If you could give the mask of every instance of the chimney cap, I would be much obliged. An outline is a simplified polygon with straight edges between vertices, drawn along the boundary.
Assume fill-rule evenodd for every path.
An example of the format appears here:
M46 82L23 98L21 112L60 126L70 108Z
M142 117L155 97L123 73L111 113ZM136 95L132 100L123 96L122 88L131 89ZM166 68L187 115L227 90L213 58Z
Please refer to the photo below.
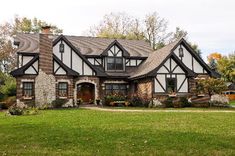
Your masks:
M42 33L45 34L50 34L51 32L51 26L49 25L44 25L46 26L42 26Z

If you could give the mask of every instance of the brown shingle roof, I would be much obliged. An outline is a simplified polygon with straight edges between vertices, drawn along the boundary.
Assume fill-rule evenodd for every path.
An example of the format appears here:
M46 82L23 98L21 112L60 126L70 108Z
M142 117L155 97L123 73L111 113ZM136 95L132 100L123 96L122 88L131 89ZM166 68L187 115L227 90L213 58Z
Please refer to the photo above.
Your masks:
M96 37L75 36L71 36L63 35L84 55L100 55L115 39L102 38ZM153 51L150 46L146 41L142 40L135 40L117 39L117 40L130 54L130 56L137 57L148 57L149 53L152 53ZM38 53L39 51L38 45L39 41L39 34L25 34L19 33L14 37L15 41L15 42L19 42L19 47L17 51L19 52L23 52ZM55 40L58 36L56 35L51 35L52 39Z
M132 76L129 78L134 78L144 76L155 69L156 68L164 61L171 52L174 47L179 43L181 39L179 39L167 45L160 49L155 51L149 55L149 56L136 70L131 73Z

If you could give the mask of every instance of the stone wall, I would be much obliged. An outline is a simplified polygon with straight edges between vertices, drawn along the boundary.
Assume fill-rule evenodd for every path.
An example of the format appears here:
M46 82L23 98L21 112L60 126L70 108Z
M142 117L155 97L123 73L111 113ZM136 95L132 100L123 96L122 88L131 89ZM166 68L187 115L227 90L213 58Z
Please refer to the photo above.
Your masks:
M56 87L55 89L56 80L54 76L52 75L48 75L43 71L40 69L38 74L36 78L35 79L35 103L37 107L43 106L45 104L50 104L52 101L56 99Z
M137 83L137 95L142 98L145 99L152 99L153 87L153 80L151 79L147 79L143 80L139 80Z

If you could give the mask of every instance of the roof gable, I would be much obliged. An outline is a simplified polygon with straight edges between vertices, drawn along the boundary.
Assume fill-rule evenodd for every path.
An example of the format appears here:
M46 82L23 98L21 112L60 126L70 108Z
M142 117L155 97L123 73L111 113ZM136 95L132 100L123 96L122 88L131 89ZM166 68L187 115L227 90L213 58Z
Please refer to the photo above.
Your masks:
M108 52L113 46L117 46L120 50L121 48L122 54L123 52L122 56L127 57L131 56L130 55L127 51L128 50L124 49L124 47L116 40L115 40L109 45L108 46L103 52L101 55L104 56L108 56Z

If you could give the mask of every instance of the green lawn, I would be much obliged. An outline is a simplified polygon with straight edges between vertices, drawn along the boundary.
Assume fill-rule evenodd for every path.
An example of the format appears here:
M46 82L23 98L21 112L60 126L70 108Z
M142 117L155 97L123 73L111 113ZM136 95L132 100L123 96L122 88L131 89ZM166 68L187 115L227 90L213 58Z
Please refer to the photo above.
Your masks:
M235 155L235 113L216 112L193 112L189 113L181 112L143 112L139 113L125 112L109 112L81 109L73 109L69 110L53 110L41 111L39 115L31 116L5 116L5 112L0 112L0 155L103 155L192 155Z

